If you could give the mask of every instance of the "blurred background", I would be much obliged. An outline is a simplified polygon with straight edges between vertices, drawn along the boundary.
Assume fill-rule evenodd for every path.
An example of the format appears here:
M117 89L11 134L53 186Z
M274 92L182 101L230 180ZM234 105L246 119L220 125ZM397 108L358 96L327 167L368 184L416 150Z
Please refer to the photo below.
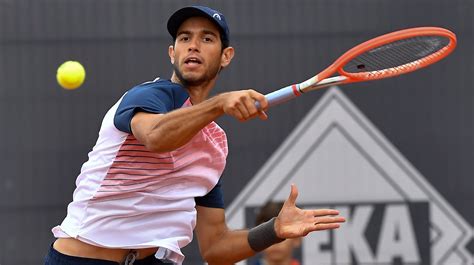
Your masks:
M454 53L442 61L426 69L404 76L373 82L340 87L340 91L389 141L456 213L455 222L463 224L462 238L452 240L457 247L445 246L453 255L448 258L433 258L432 247L438 238L432 234L423 252L430 264L472 264L474 212L474 82L474 2L469 0L240 0L217 1L145 0L0 0L0 140L0 220L0 265L20 264L25 265L40 264L54 238L49 230L63 220L75 186L75 179L95 142L101 121L106 111L131 87L156 77L169 78L172 72L167 52L172 40L166 29L166 21L175 10L190 4L207 5L223 12L230 26L231 44L237 51L231 66L223 72L213 93L246 88L253 88L263 93L309 78L354 45L381 34L409 27L426 26L441 26L457 33L458 46ZM225 202L230 205L293 130L328 90L321 90L271 109L267 122L258 120L242 123L224 116L217 122L227 131L230 152L223 178ZM77 60L83 64L88 74L81 88L71 91L60 88L56 81L56 68L66 60ZM185 264L202 264L195 241L183 250L187 256ZM344 183L335 183L334 192L344 194ZM356 254L349 264L361 264ZM392 264L402 264L403 260L395 257ZM343 162L335 161L334 166L344 166ZM373 251L377 249L376 243L371 244ZM307 264L324 264L315 261ZM290 190L284 185L285 194ZM340 264L334 261L326 264Z

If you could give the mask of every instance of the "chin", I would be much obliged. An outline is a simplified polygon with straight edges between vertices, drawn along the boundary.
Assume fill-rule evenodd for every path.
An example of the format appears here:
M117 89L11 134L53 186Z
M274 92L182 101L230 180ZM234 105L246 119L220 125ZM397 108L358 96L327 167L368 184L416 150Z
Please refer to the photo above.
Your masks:
M182 78L186 81L191 82L199 80L203 78L203 74L202 73L192 72L182 72Z
M205 82L205 80L203 78L199 77L195 78L191 77L184 77L183 84L190 85L194 85L192 86L198 85Z

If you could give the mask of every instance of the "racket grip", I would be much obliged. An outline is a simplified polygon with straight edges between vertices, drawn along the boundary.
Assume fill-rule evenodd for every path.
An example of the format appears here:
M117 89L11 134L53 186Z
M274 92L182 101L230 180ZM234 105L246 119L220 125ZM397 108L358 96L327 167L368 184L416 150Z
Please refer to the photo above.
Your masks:
M301 95L301 93L299 90L297 85L291 85L286 87L285 87L265 95L266 98L270 107L280 104L296 97ZM260 103L256 100L255 104L258 109L260 109Z

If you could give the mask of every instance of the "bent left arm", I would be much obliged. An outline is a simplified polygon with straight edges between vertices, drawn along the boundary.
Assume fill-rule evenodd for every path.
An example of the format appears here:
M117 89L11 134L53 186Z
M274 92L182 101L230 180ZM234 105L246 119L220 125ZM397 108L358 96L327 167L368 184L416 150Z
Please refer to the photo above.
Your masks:
M197 223L195 229L202 257L210 265L229 265L252 256L256 254L249 244L248 238L249 230L231 230L226 226L224 209L218 208L210 208L201 206L197 206ZM330 209L306 210L299 209L295 204L298 193L296 186L292 185L290 194L274 223L274 229L277 237L282 238L296 238L305 236L311 232L315 231L333 229L339 228L341 222L345 222L345 218L338 215L338 211Z
M229 265L254 255L255 253L250 247L247 241L248 230L230 230L227 226L225 220L225 214L224 209L218 208L212 208L200 206L197 206L197 222L195 230L199 245L200 252L203 259L210 265Z

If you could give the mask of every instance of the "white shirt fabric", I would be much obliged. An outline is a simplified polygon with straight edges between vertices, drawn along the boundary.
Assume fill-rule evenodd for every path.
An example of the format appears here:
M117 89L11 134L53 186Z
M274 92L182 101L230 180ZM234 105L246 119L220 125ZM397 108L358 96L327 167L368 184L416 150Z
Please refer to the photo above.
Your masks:
M78 176L72 202L68 206L67 216L59 226L54 227L52 231L55 237L72 237L96 246L112 248L138 249L152 247L160 247L155 256L159 259L168 260L181 265L185 258L180 249L191 242L196 221L195 198L206 195L217 183L225 166L228 151L226 134L216 123L212 122L204 128L185 145L174 151L160 154L150 152L130 134L120 131L114 126L113 119L121 98L107 113L104 117L96 144L88 156L88 161L84 163ZM184 106L190 105L189 99Z

